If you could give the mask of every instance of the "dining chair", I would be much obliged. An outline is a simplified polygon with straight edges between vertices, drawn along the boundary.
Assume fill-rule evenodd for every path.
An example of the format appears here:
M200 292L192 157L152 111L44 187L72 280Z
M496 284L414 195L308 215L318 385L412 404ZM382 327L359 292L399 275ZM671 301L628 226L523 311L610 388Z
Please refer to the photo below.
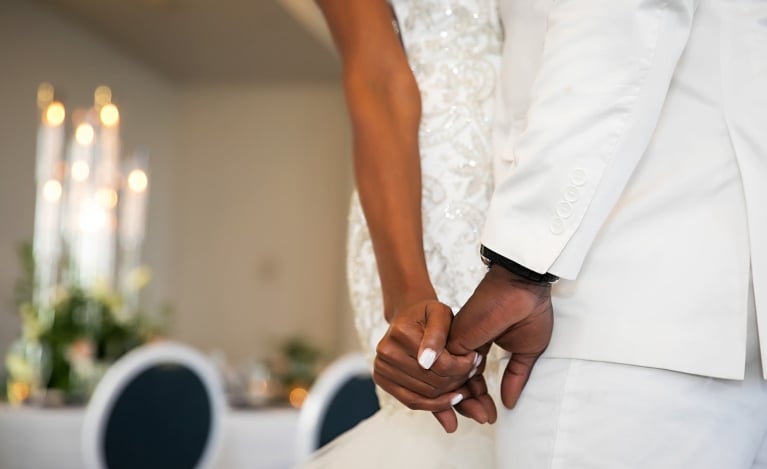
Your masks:
M379 409L379 405L371 370L370 362L360 353L351 353L338 358L323 371L314 383L301 407L298 424L296 444L296 458L298 462L305 461L312 453L373 414Z
M159 342L140 347L128 353L111 366L97 386L87 406L82 432L82 453L86 469L102 469L207 468L211 466L221 439L222 418L225 407L223 387L215 370L206 357L188 346L172 342Z

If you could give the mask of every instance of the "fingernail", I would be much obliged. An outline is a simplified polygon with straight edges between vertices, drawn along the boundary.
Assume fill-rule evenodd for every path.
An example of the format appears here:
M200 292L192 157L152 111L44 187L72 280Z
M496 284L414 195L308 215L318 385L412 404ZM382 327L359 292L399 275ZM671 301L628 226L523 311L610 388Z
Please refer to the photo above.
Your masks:
M460 403L463 399L464 398L463 395L459 394L456 394L451 400L451 405L455 406L456 405Z
M436 353L433 349L429 348L425 348L422 352L418 359L418 362L421 367L425 369L430 369L436 359Z
M483 358L481 354L477 353L476 354L473 362L475 367L478 367L482 361Z
M468 376L468 379L470 379L474 376L475 376L478 370L478 368L474 367L470 372Z

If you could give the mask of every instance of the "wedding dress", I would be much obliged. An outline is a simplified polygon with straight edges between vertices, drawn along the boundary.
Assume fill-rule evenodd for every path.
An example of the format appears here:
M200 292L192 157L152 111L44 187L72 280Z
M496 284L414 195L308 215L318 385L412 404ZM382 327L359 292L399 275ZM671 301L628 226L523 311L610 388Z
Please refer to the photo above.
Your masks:
M479 257L479 238L492 189L490 129L491 109L500 62L502 32L495 0L391 0L406 53L421 92L422 116L419 139L421 158L423 196L422 201L424 246L429 274L440 300L457 311L468 298L486 271ZM479 424L460 417L457 433L447 435L430 412L411 411L379 389L381 411L320 450L306 467L321 468L490 468L494 466L493 426ZM349 222L348 253L348 279L357 327L364 351L372 362L377 344L387 329L375 259L369 234L356 192L352 199ZM485 371L491 389L497 389L494 369ZM486 366L497 369L497 362L491 355Z

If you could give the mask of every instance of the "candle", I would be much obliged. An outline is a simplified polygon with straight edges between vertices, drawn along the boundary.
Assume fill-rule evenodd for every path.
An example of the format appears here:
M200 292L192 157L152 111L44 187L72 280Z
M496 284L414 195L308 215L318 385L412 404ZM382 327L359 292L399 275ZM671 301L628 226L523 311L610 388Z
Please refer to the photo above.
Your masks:
M81 202L78 221L78 232L76 253L76 261L78 272L78 282L84 289L92 289L103 278L101 259L103 255L99 240L99 235L107 221L105 212L95 201L92 197L87 197Z
M122 196L120 200L119 237L121 251L120 280L121 292L128 308L136 308L138 300L137 290L131 281L131 276L136 272L140 265L140 258L141 246L144 238L146 211L149 183L147 174L148 156L144 150L137 150L132 159L126 166L127 174Z
M37 144L36 177L38 182L46 181L57 176L56 172L59 161L60 162L64 139L64 133L65 107L59 102L52 102L43 110L38 131Z
M146 169L148 157L144 151L137 151L132 160L127 166L127 175L123 192L120 217L120 240L122 245L132 245L139 244L143 241L145 224L145 215L148 192L148 178Z
M99 151L96 183L100 187L105 187L111 189L116 189L118 176L119 150L120 143L119 138L119 112L117 107L113 103L109 103L100 108L99 113L99 121L101 125L100 129L98 147Z
M92 233L96 228L95 222L99 217L92 203L94 195L93 180L95 129L86 116L77 121L75 127L75 137L70 144L69 153L69 163L68 167L65 233L71 261L69 282L77 284L85 288L89 288L93 286L97 277L95 257L97 254Z
M98 211L98 216L102 221L94 230L92 247L96 252L95 264L93 268L96 281L106 288L111 289L114 283L116 242L115 237L115 208L117 204L117 191L119 164L119 112L116 106L110 102L97 90L96 97L96 104L101 106L98 112L100 125L98 129L97 148L94 171L95 192L93 197L96 206L91 210ZM105 86L101 93L108 92L108 98L111 99L111 91Z
M37 191L33 245L36 278L35 301L42 310L51 306L54 298L57 279L58 265L61 251L60 246L59 224L62 187L57 171L60 166L64 137L65 107L59 102L52 101L52 90L41 86L38 97L43 89L51 99L39 103L43 106L38 132L36 154L36 177Z

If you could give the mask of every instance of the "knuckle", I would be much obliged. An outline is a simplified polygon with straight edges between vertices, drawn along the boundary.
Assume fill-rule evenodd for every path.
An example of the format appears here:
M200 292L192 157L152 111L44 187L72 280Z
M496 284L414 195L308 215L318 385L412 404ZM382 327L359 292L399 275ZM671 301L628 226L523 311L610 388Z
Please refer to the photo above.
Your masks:
M432 366L431 370L434 374L442 378L467 375L471 367L459 362L452 362L448 360L439 360Z
M395 347L395 346L388 341L389 340L384 339L377 344L376 350L376 354L380 357L392 357Z
M400 322L395 322L391 324L388 332L388 336L393 340L398 340L396 341L402 340L403 337L407 337L407 328L403 326Z
M382 377L378 371L379 370L374 370L373 376L373 380L375 384L382 388L382 389L387 390L387 387L384 381L386 381L381 379Z
M423 405L419 398L413 397L409 397L404 399L403 404L407 407L412 410L423 410Z
M406 407L412 410L417 410L415 401L411 399L403 399L402 402Z
M377 354L375 355L373 363L374 369L381 369L385 366L387 362L382 358L383 354Z

